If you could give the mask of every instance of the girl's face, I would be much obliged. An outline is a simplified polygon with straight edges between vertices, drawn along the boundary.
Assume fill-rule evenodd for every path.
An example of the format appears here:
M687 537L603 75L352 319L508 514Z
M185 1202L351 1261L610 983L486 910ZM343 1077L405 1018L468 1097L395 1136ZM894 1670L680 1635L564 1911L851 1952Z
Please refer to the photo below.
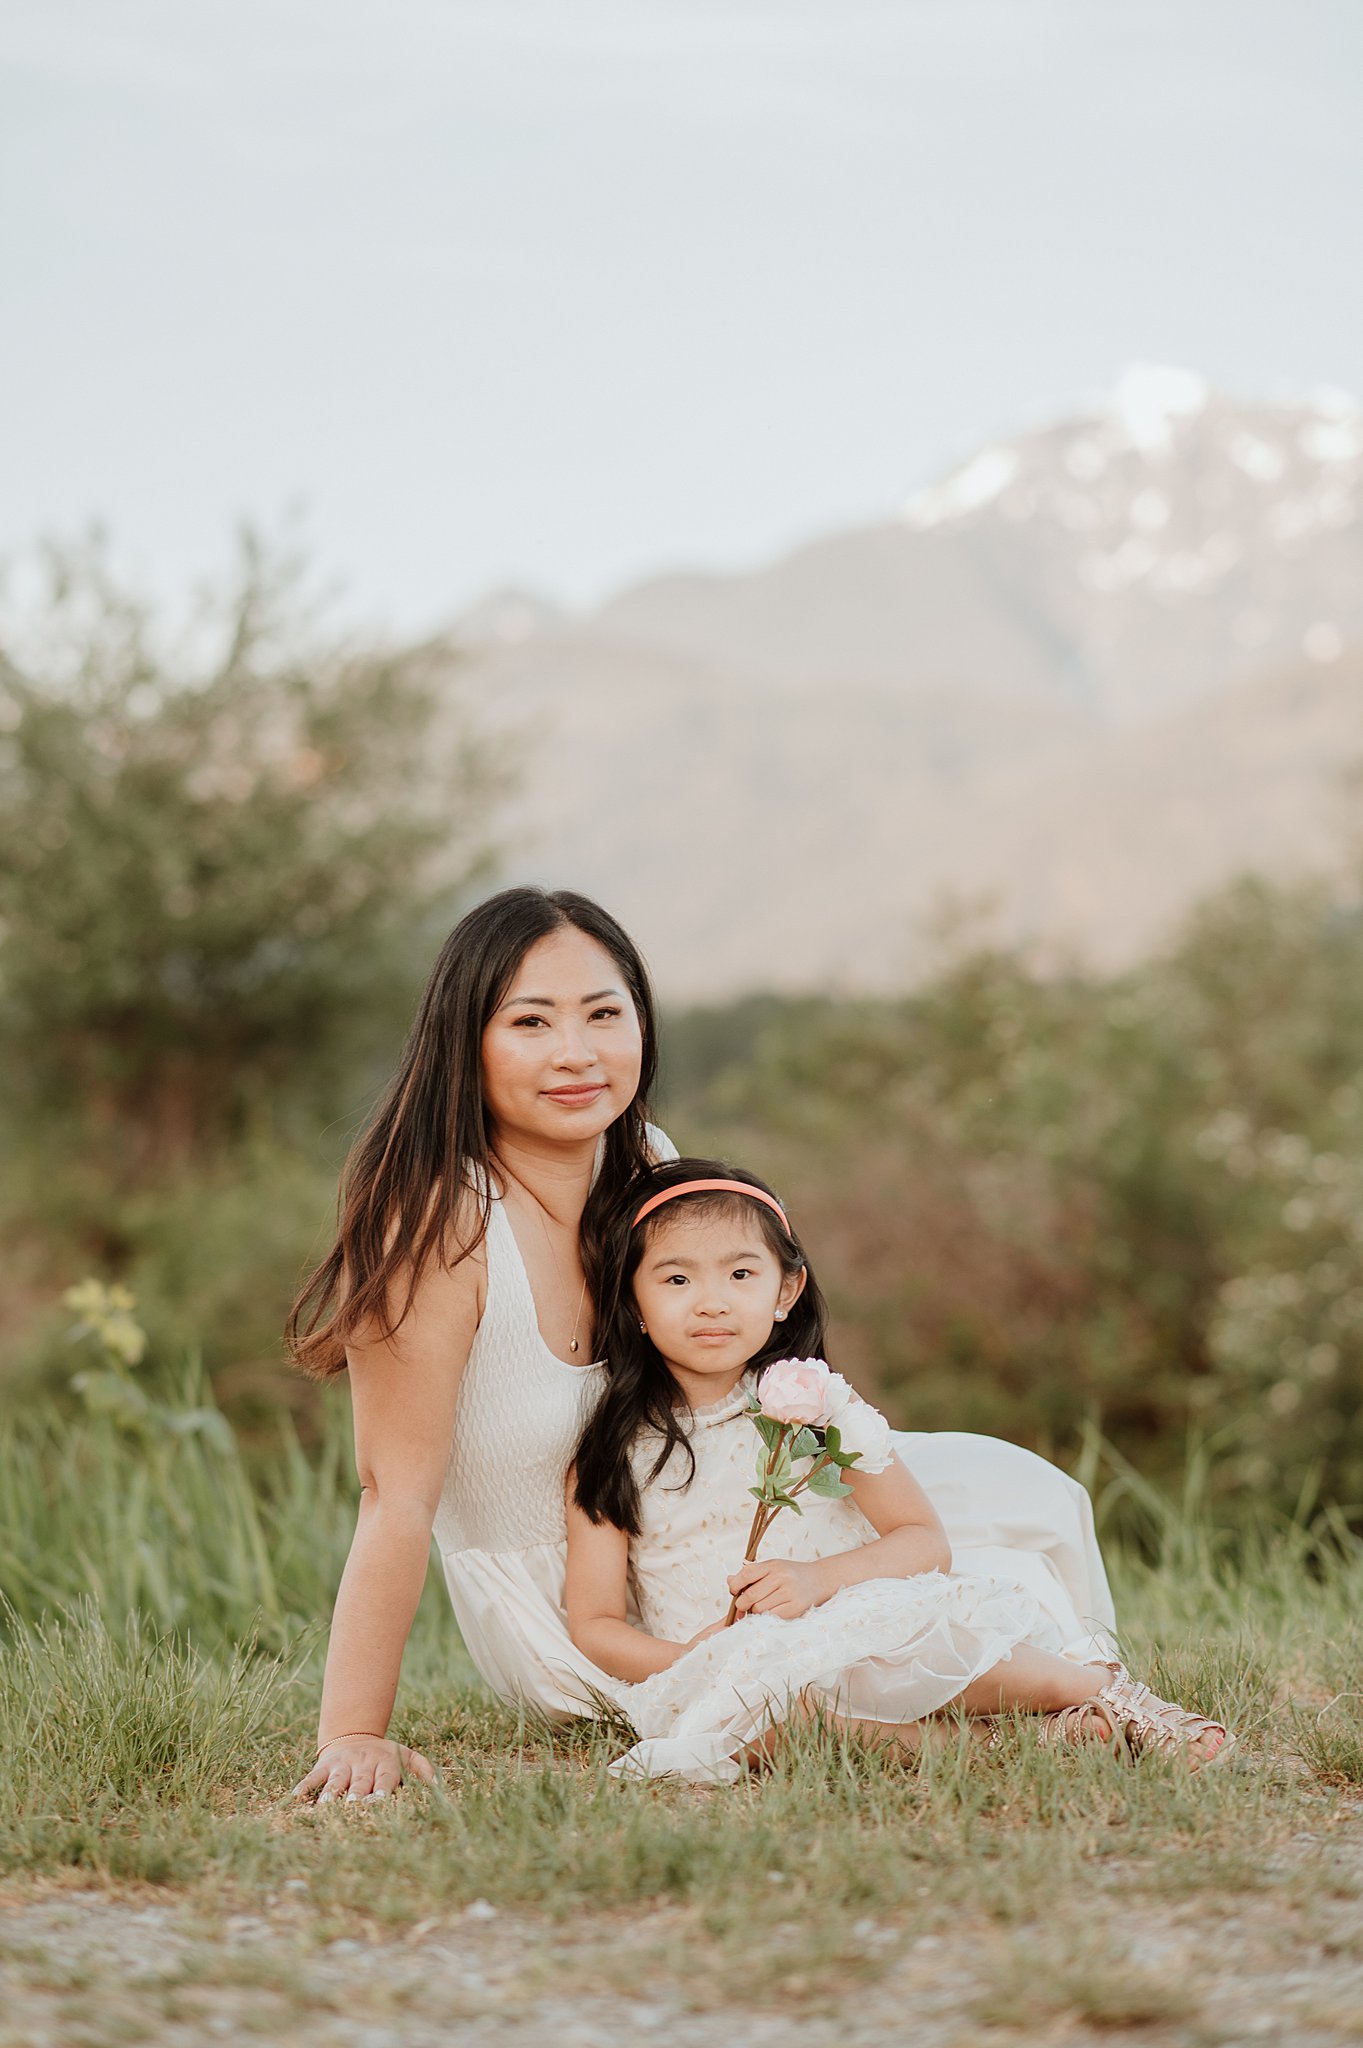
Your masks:
M608 951L571 925L551 934L528 949L504 999L483 1031L482 1056L485 1101L497 1135L528 1145L591 1143L626 1110L638 1092L642 1052L641 1027L621 971Z
M804 1288L804 1271L789 1277L768 1245L752 1204L738 1199L732 1207L686 1212L684 1203L670 1216L665 1209L650 1226L644 1250L632 1284L640 1319L692 1407L721 1400L738 1382L747 1364L768 1341L778 1310L788 1310Z

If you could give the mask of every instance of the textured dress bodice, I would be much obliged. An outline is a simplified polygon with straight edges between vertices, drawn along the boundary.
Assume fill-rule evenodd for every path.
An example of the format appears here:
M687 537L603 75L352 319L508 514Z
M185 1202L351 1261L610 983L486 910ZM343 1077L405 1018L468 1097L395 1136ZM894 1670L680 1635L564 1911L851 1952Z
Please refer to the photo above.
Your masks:
M640 1490L641 1533L629 1545L633 1594L645 1632L668 1641L685 1641L726 1613L730 1598L727 1577L740 1566L755 1506L751 1493L761 1441L748 1413L749 1381L743 1380L724 1401L694 1409L688 1434L696 1472L688 1485L689 1461L682 1447L675 1448L660 1476L645 1485L661 1441L650 1432L639 1440L631 1458ZM770 1527L761 1549L761 1557L813 1560L853 1549L875 1539L876 1532L850 1498L826 1499L806 1492L801 1498L801 1514L785 1509Z
M485 1242L487 1281L484 1310L469 1353L457 1399L451 1449L434 1526L435 1543L445 1557L466 1550L510 1552L563 1542L565 1535L564 1481L581 1432L600 1396L604 1377L601 1362L579 1366L562 1361L543 1339L527 1274L503 1202L493 1197Z

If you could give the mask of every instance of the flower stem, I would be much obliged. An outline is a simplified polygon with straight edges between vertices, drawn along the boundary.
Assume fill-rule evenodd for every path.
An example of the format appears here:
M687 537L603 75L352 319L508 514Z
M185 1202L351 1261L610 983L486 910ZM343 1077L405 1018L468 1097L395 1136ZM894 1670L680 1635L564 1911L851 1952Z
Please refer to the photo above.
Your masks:
M779 1506L760 1499L754 1514L744 1555L743 1562L750 1562L755 1559L763 1537L779 1511ZM788 1429L783 1425L769 1451L763 1482L764 1487L769 1485L780 1456ZM723 1626L732 1626L737 1617L737 1601L732 1599Z

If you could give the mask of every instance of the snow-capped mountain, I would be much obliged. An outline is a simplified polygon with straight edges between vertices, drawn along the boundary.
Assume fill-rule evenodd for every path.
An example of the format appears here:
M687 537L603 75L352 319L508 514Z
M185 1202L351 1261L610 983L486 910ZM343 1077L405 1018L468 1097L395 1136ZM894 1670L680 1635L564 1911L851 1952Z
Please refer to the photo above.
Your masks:
M855 678L901 690L965 686L1053 695L1108 719L1140 718L1298 653L1327 662L1363 633L1363 410L1339 393L1283 404L1247 404L1216 396L1189 372L1143 368L1127 372L1109 401L1091 411L987 447L909 501L899 519L816 542L752 577L671 577L640 585L603 609L591 629L780 679Z
M666 989L691 996L757 985L886 984L914 971L918 928L944 893L993 896L1002 934L1072 941L1113 962L1152 942L1193 895L1245 865L1283 869L1328 857L1340 841L1339 772L1363 755L1363 409L1338 393L1256 404L1219 396L1188 371L1132 369L1104 402L978 450L883 522L813 542L755 574L656 577L569 623L518 608L513 632L466 633L477 692L520 733L528 779L512 823L516 872L576 883L614 904L650 946Z

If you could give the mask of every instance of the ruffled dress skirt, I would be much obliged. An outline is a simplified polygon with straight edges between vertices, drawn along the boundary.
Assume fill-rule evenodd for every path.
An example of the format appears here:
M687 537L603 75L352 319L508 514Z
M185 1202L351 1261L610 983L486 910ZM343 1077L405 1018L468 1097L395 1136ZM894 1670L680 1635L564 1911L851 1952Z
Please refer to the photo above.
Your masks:
M694 1783L733 1781L743 1772L745 1751L773 1725L810 1710L882 1724L912 1723L945 1707L1022 1642L1059 1651L1062 1637L1034 1597L1015 1583L955 1574L929 1573L906 1578L867 1581L848 1587L796 1619L754 1614L698 1644L669 1668L622 1692L619 1703L640 1740L611 1766L617 1774L669 1775Z

